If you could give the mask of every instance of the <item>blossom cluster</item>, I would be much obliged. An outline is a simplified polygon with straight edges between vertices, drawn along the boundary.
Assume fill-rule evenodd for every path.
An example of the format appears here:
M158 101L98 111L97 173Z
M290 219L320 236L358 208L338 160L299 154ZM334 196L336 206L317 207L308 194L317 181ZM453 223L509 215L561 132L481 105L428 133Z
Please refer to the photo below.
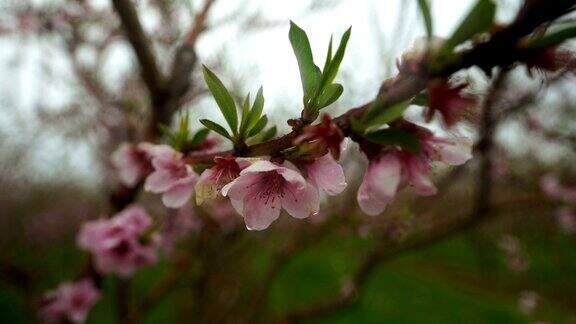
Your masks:
M576 233L576 212L574 208L576 205L576 187L572 187L561 183L558 178L552 175L547 175L541 178L540 185L542 190L549 198L562 204L562 206L557 209L555 214L560 230L566 233Z

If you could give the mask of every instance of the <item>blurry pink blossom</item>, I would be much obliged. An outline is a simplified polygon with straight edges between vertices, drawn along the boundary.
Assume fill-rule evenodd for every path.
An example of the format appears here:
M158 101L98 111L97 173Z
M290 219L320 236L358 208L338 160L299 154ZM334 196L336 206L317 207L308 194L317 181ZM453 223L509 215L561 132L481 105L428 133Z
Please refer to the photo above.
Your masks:
M159 239L160 245L166 254L170 255L174 250L174 248L179 241L185 238L188 234L199 232L202 226L202 221L195 213L193 206L190 204L185 204L185 205L176 210L172 210L170 214L166 216L162 225L159 231Z
M306 170L311 183L317 187L322 189L329 195L336 195L342 192L346 188L347 184L342 166L333 158L331 153L327 153L310 164L306 164Z
M122 143L115 152L112 152L111 161L118 174L118 178L122 184L128 187L134 187L145 177L153 171L151 160L155 154L161 154L164 152L168 152L172 149L166 145L154 145L150 143L145 142L135 145L126 143Z
M357 195L358 202L362 211L369 215L376 215L382 212L385 208L394 198L397 192L408 184L412 184L417 194L423 196L435 195L437 190L429 176L430 162L439 161L454 166L463 164L472 157L471 152L472 145L467 138L443 138L434 136L430 131L409 123L408 128L418 137L420 144L420 149L418 153L411 153L396 149L384 151L372 158Z
M453 86L445 79L435 79L430 81L429 82L427 87L428 97L428 107L426 110L426 121L430 122L434 116L435 113L438 112L445 126L450 127L454 125L468 110L476 106L478 99L472 96L464 94L464 89L469 85L465 83L459 85Z
M100 297L100 292L95 286L91 279L84 279L74 283L66 283L62 284L54 291L48 293L41 299L40 304L39 315L43 322L48 323L60 323L68 321L74 323L84 323L89 312L96 303Z
M360 207L363 212L369 215L376 215L381 213L385 208L394 198L401 180L401 165L400 161L394 153L389 153L371 160L358 191L357 198Z
M109 219L103 219L87 222L81 229L77 239L79 247L91 252L97 270L103 273L114 273L124 277L130 276L139 268L155 263L157 258L157 237L153 235L149 237L144 237L151 225L151 220L146 211L138 206L131 206Z
M197 178L197 175L193 172L192 167L183 160L183 154L170 148L169 150L162 150L157 152L153 155L152 162L154 172L147 177L144 186L144 190L155 193L162 193L162 201L164 205L170 208L178 208L182 206L191 198Z
M576 233L576 214L572 208L566 206L559 209L556 213L556 217L560 230L565 233Z
M305 179L293 165L288 162L280 165L267 161L258 161L240 172L240 176L222 189L222 195L230 197L233 206L245 219L246 227L250 230L264 230L279 217L281 208L285 209L290 215L296 218L305 218L319 211L319 199L317 189Z

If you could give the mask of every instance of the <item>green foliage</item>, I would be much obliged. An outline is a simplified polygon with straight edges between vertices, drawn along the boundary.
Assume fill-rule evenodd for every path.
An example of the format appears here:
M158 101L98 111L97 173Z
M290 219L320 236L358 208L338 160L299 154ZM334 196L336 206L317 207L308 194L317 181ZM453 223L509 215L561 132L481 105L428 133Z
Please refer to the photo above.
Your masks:
M201 119L200 122L207 128L231 140L232 140L232 138L225 128L218 124L214 122L207 119Z
M493 0L478 0L475 6L471 10L452 35L445 43L440 53L443 55L447 55L453 52L453 49L460 44L470 39L475 35L489 30L493 26L496 10L496 5Z
M387 128L379 130L363 135L366 139L374 143L384 145L393 145L401 147L402 149L412 153L416 153L420 150L420 145L418 139L412 134L396 128Z
M214 73L204 66L204 77L207 84L230 128L231 134L221 125L206 119L199 120L203 125L217 133L229 139L235 144L243 143L250 137L255 135L265 128L268 120L266 116L262 114L265 100L262 87L259 88L254 102L250 106L250 93L246 96L241 107L241 112L240 121L238 121L238 114L236 110L236 105L233 98L230 93Z
M238 131L238 118L235 104L233 98L229 92L218 77L211 71L205 66L203 66L203 72L205 81L217 104L222 114L226 120L228 124L233 135L237 135Z
M424 21L427 34L427 37L430 39L433 35L433 24L432 17L429 4L427 0L418 0L418 4Z
M178 125L178 129L174 131L167 126L162 124L159 125L160 129L162 133L168 140L169 145L173 147L179 151L183 151L192 148L201 144L206 138L211 130L205 128L201 129L193 135L191 136L189 125L189 113L185 112L180 118Z
M386 107L384 98L378 97L372 104L359 120L355 121L353 126L355 130L360 131L372 127L390 123L400 118L410 104L410 100L405 101Z
M528 48L535 49L544 48L557 45L563 42L568 39L576 37L576 25L570 25L559 28L555 28L554 30L548 32L542 36L534 39L530 41L527 45Z
M332 36L330 39L328 50L324 66L322 71L314 62L309 40L305 31L298 26L293 22L291 22L289 37L299 67L303 91L303 103L304 107L303 116L307 121L312 121L317 118L320 109L324 108L335 102L343 94L343 87L339 84L333 82L336 76L344 56L346 47L351 34L351 27L344 33L334 56L332 56Z

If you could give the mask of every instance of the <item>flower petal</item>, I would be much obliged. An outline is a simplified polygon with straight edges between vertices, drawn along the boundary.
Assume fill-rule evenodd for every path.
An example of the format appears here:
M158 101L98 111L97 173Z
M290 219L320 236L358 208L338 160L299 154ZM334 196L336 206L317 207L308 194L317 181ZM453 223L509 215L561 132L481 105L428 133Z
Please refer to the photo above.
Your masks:
M421 156L412 156L407 159L406 166L407 176L409 181L414 187L417 194L423 196L428 196L437 194L437 189L431 180L429 176L429 168L428 161Z
M149 175L146 179L144 186L144 190L149 192L156 193L161 193L167 190L172 187L177 179L175 179L171 176L169 172L161 170L162 171L156 171Z
M250 230L264 230L279 217L281 206L280 197L274 196L267 196L259 194L255 194L245 198L243 202L244 204L242 213L244 217L247 229Z
M284 195L282 198L282 205L287 212L293 217L298 218L305 218L319 211L319 196L317 188L312 184L307 182L304 188L300 188L298 183L287 183L284 191Z
M367 171L364 176L363 181L359 189L357 197L361 210L365 213L373 216L379 214L384 211L385 207L394 199L401 179L401 165L397 156L393 154L388 154L378 159L371 161Z
M166 207L173 208L177 208L181 207L190 199L193 192L194 187L192 183L186 184L179 184L173 187L162 195L162 201Z
M315 185L323 189L328 195L335 195L341 193L346 188L347 184L345 178L344 172L340 164L334 159L330 153L328 153L311 164L307 168L309 178Z

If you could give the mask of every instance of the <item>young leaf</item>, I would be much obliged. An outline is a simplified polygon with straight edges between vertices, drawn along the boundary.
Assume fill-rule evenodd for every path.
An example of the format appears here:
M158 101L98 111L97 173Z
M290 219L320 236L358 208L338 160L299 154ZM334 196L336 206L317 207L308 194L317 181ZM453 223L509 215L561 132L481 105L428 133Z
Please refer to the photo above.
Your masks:
M265 131L262 135L260 139L263 142L273 139L276 136L277 130L276 126L273 126Z
M322 71L327 71L329 68L330 64L332 60L332 51L333 35L331 35L328 48L327 54L324 66Z
M264 129L268 121L267 116L265 115L263 115L258 121L255 125L250 131L248 135L248 137L251 137L256 135Z
M207 128L203 128L196 132L191 141L191 144L195 146L201 144L207 137L210 131L211 130Z
M263 93L263 89L261 86L256 95L256 97L249 115L248 117L246 131L249 134L251 130L256 124L260 118L262 113L265 100L264 99Z
M230 135L226 130L225 128L218 124L214 122L207 119L201 119L200 122L207 128L229 139L232 139Z
M336 76L345 53L346 47L350 37L351 33L351 27L349 27L347 31L343 34L339 46L334 56L329 65L329 68L324 70L323 72L321 86L321 90L328 85L332 83Z
M426 107L424 106L428 106L428 96L427 92L422 92L418 94L410 101L411 106L412 105L416 105Z
M365 138L370 141L377 144L388 145L394 145L398 146L407 151L412 153L416 153L420 150L420 145L418 140L415 136L410 133L394 128L388 128L380 130L364 135Z
M290 41L299 66L300 73L304 96L303 97L304 105L306 106L313 95L319 81L320 73L319 68L314 64L312 52L308 38L304 30L303 30L292 21L290 22L289 39Z
M552 46L559 44L568 39L576 37L576 26L570 26L550 32L539 38L530 41L527 47L533 49L537 49Z
M242 114L240 124L239 132L240 136L244 135L246 131L248 119L248 117L250 113L250 94L249 92L247 96L246 96L242 106Z
M362 123L365 129L366 128L377 125L381 125L389 123L401 117L404 112L408 107L411 101L406 101L387 107L383 107L382 100L376 100L362 117Z
M238 122L238 118L236 109L235 104L233 98L218 77L205 66L203 66L203 72L205 81L216 102L219 107L229 126L233 134L237 134Z
M328 106L334 102L342 95L343 91L343 86L340 84L336 83L328 86L322 93L318 99L318 108L323 108Z
M441 51L442 54L449 54L458 45L468 40L473 36L479 33L486 31L493 26L496 9L496 6L493 0L479 0L449 39L446 42Z
M418 4L424 21L427 34L427 37L430 39L433 35L433 26L432 17L429 4L427 0L418 0Z

